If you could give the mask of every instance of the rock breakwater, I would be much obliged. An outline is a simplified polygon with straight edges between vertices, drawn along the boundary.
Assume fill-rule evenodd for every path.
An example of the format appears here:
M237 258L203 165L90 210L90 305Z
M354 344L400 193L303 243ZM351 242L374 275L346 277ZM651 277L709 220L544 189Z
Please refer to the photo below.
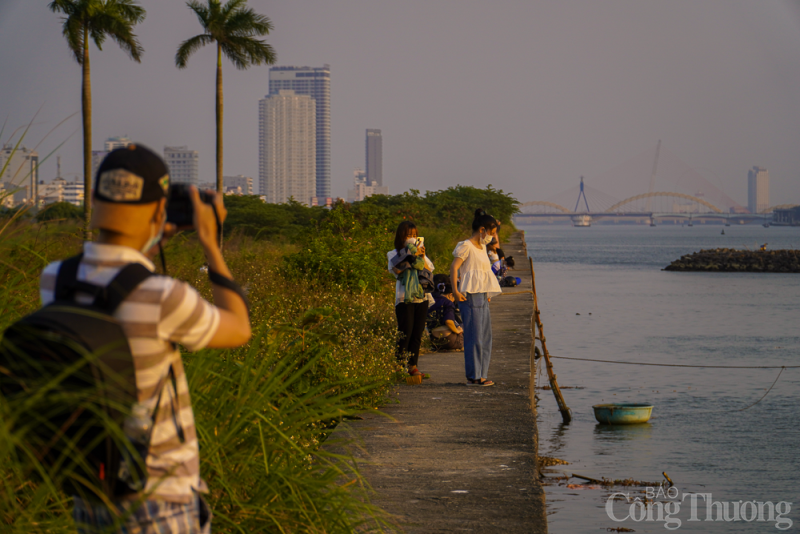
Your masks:
M760 251L740 250L725 248L702 250L682 257L674 261L663 270L670 271L741 272L794 273L800 273L800 250L782 250Z

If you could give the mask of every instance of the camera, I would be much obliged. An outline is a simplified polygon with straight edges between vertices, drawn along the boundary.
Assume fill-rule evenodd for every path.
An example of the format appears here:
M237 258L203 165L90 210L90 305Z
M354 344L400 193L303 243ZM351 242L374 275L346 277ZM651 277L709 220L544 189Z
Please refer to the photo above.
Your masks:
M189 184L181 183L175 183L170 185L167 204L167 222L174 224L179 229L187 229L193 227L193 206L191 198L189 194ZM212 196L203 190L199 190L199 196L201 201L207 204L213 204Z

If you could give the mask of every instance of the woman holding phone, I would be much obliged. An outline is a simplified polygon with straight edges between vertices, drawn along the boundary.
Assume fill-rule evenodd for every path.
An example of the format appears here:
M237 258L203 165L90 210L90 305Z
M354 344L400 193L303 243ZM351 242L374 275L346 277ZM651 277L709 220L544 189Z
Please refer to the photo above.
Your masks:
M423 292L419 283L418 274L422 269L434 271L434 265L425 254L424 238L419 237L414 222L404 220L397 228L394 244L395 248L387 253L388 271L396 277L395 313L398 325L399 336L396 352L397 360L402 363L407 359L407 368L410 376L419 376L424 374L417 368L422 337L425 327L428 307L431 299L430 295Z
M486 247L497 235L498 222L482 209L477 209L473 220L471 237L459 243L453 251L454 260L451 266L450 273L451 280L458 282L453 285L453 294L461 312L463 322L464 340L465 369L468 386L493 386L494 382L487 378L492 348L492 334L489 302L492 297L503 292L492 270Z

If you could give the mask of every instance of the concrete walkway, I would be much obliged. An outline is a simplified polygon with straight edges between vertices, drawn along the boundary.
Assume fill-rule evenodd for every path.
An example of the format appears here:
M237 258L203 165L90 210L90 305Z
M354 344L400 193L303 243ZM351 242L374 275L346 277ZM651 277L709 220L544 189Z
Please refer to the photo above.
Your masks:
M539 482L536 464L538 445L535 413L530 406L529 387L532 299L530 295L509 295L492 298L493 354L488 377L498 384L493 387L465 387L464 352L423 354L420 359L420 369L432 376L420 386L400 385L392 395L399 403L389 404L382 410L393 419L371 415L350 425L363 440L362 471L377 493L374 502L395 516L398 524L406 533L446 533L459 532L546 533L545 495ZM522 236L520 232L501 246L506 254L517 259L517 269L509 273L523 279L520 289L531 289L530 276ZM514 292L518 288L506 288L504 292Z

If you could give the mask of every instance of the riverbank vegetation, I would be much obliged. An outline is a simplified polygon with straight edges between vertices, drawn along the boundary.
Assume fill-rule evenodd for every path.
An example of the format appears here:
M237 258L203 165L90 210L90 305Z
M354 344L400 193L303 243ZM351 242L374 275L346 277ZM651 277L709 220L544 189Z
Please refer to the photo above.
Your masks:
M215 532L349 532L384 529L387 517L369 503L370 491L349 451L355 446L338 431L341 424L365 411L378 409L386 400L398 369L394 361L395 324L392 306L395 280L386 272L386 253L392 246L395 228L405 218L416 222L438 272L447 272L454 243L467 237L474 209L481 206L503 222L503 234L510 232L517 201L502 191L458 186L443 191L372 197L360 203L339 204L332 209L312 208L297 204L267 205L255 197L225 197L230 214L225 226L224 255L235 277L248 292L255 337L247 346L232 350L206 350L184 355L201 449L201 471L209 486ZM26 406L18 399L0 398L0 524L3 532L73 532L69 498L48 484L48 474L19 445L24 442ZM82 229L76 213L64 210L64 218L23 216L0 218L0 330L38 307L38 276L46 263L76 254L81 248ZM170 240L164 250L169 274L192 283L210 300L212 291L203 268L203 253L192 233L183 233Z

